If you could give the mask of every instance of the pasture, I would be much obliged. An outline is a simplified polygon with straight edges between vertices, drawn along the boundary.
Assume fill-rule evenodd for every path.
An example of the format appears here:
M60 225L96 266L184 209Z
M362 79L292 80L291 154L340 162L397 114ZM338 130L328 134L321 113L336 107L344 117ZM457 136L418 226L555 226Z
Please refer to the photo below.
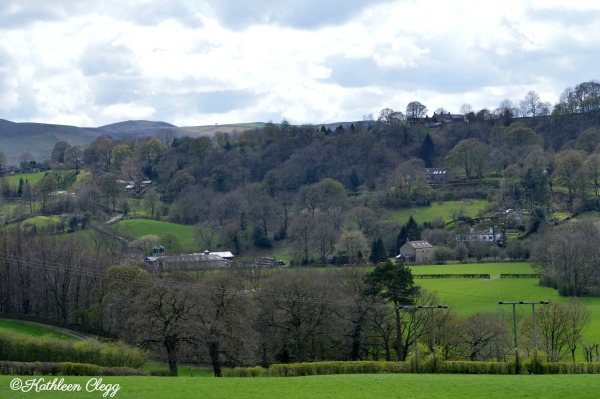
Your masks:
M485 200L465 200L461 201L432 202L430 206L414 207L396 210L386 212L385 218L387 221L405 224L412 215L416 222L420 224L424 222L431 222L437 219L442 219L445 223L449 223L453 221L452 215L461 213L470 217L474 217L491 205L491 203Z
M2 319L0 319L0 331L8 332L28 336L36 337L45 336L49 336L53 338L68 340L75 339L73 336L58 331L54 329L48 328L43 326L22 321Z
M440 302L449 306L453 311L462 316L469 316L477 313L494 312L498 311L512 313L512 307L497 304L501 301L541 301L545 300L567 302L568 298L560 297L555 289L540 286L538 278L500 278L500 274L529 273L535 273L530 264L523 262L513 263L490 263L423 266L411 266L412 274L490 274L492 279L454 278L424 279L415 279L415 284L420 286L429 291L437 292ZM591 310L591 321L584 334L584 340L589 343L594 342L600 342L600 298L582 298L581 301ZM532 312L531 306L517 306L517 317L524 317Z
M137 238L147 235L155 235L162 237L168 233L172 233L177 236L181 249L185 251L198 252L202 250L199 246L198 242L194 239L194 226L177 224L149 219L128 219L119 221L117 225L117 229L127 236Z
M274 398L301 399L308 398L353 399L376 398L380 399L395 398L475 398L479 399L529 398L551 399L558 398L596 398L600 385L600 379L595 375L446 375L421 374L379 374L375 375L332 375L278 378L207 378L185 377L172 378L166 377L102 377L102 384L119 384L119 389L112 397L130 399L161 399L165 398L180 399L198 398L202 399L219 398L265 399ZM88 377L0 376L0 397L4 399L21 399L34 397L39 399L60 398L103 398L103 391L86 392L86 384L91 391L97 379ZM59 392L55 391L23 392L10 388L41 378L46 382L64 378L64 384L78 384L82 389L78 392Z

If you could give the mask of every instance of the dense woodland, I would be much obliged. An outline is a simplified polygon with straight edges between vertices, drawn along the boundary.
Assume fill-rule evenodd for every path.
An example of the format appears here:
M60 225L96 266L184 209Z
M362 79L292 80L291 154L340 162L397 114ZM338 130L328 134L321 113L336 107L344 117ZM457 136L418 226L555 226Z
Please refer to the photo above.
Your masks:
M474 111L465 105L460 121L447 121L441 108L430 118L424 105L413 101L401 112L385 108L380 115L330 128L309 125L295 126L284 121L261 128L197 138L178 137L166 128L156 137L115 140L100 138L84 149L61 141L44 164L49 170L38 183L2 181L1 193L8 210L0 237L0 314L51 320L116 337L151 348L160 348L174 368L178 359L212 363L217 375L221 366L329 359L404 359L418 339L427 343L428 318L416 319L389 306L399 304L374 283L369 263L387 267L405 241L425 238L437 247L436 262L512 259L530 259L538 265L543 282L568 296L597 295L600 278L596 243L600 230L594 222L560 223L554 215L600 210L600 82L585 82L566 90L553 108L530 91L517 106L505 101L495 110ZM140 203L146 217L195 226L198 250L230 250L240 258L238 266L227 272L172 273L160 276L147 272L139 261L143 254L103 223L117 214L128 218L133 202ZM495 315L478 315L464 319L444 311L436 333L445 358L504 359L511 346L507 323ZM461 199L485 199L490 205L475 218L458 211L449 221L439 218L423 223L391 221L390 211ZM512 233L500 246L456 243L456 234L474 227ZM550 361L574 356L581 332L575 327L544 349ZM297 269L283 271L245 265L253 259L275 252L286 254ZM426 182L425 167L450 167L455 177L451 183L432 187ZM16 223L37 215L60 215L60 226L41 227ZM414 288L404 300L407 304L436 304L436 295ZM586 313L576 301L560 311L586 319ZM303 267L330 265L329 273ZM339 269L331 264L351 264L365 267ZM412 276L403 279L412 288ZM530 323L523 325L530 337Z

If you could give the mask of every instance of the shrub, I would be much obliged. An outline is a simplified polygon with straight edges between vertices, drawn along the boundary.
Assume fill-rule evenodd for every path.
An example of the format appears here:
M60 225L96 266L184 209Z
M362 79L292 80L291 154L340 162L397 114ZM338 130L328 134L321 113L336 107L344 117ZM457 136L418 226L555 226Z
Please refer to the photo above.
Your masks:
M228 377L262 377L267 376L267 370L260 366L256 366L254 367L236 367L232 369L227 369L223 370L223 376Z
M59 375L82 376L113 376L146 375L143 370L124 367L106 367L90 364L67 362L60 363L44 362L24 362L0 361L0 375Z
M101 343L92 339L77 341L65 341L46 336L38 337L28 337L12 333L0 332L0 359L12 361L29 362L41 361L50 362L72 362L93 364L110 367L126 367L139 368L145 363L147 355L145 351L130 347L121 342L109 343Z

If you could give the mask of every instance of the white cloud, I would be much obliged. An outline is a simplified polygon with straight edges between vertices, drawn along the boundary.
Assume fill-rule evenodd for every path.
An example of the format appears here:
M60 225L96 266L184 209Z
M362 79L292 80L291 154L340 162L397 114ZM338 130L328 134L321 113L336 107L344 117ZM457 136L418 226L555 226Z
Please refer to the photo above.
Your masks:
M434 1L373 1L261 0L252 2L167 0L104 1L92 5L62 0L53 2L9 0L0 12L0 63L0 118L12 120L101 125L126 119L155 118L180 125L192 125L288 119L295 123L355 120L386 107L402 111L410 101L419 100L431 110L441 107L456 112L464 102L476 108L494 108L504 99L519 101L529 89L539 92L543 101L555 102L564 88L598 77L596 65L600 55L600 38L592 33L600 31L600 4L583 1L488 1L485 6L467 0L445 3Z

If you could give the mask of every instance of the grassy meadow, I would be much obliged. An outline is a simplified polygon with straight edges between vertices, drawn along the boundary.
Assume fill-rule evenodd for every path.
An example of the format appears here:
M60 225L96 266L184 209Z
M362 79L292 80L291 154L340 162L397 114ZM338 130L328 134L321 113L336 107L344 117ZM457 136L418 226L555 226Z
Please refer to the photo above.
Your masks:
M155 399L224 398L263 399L276 398L299 399L309 398L352 399L376 398L380 399L395 398L475 398L479 399L530 398L596 398L600 389L600 378L594 375L462 375L400 374L379 374L375 375L331 375L281 378L206 378L184 377L175 378L161 377L102 377L102 384L119 384L119 389L113 397L131 399ZM33 376L0 376L0 397L6 399L37 398L41 399L60 398L101 398L103 391L86 392L86 384L96 380L89 377L64 377L64 384L79 384L83 389L79 392L26 392L14 391L9 387L41 377ZM52 381L56 377L44 377L45 382Z
M390 211L386 211L386 215L385 219L391 222L396 222L404 225L412 215L417 223L430 222L441 218L446 223L452 222L452 214L460 211L471 217L475 217L479 212L484 210L492 204L488 201L484 200L466 200L462 201L432 202L430 206L416 207Z
M68 340L77 339L72 336L47 327L42 326L21 321L13 320L0 319L0 332L8 332L28 336L36 337L45 336L49 336L53 338Z
M412 266L411 271L415 274L461 274L465 273L484 274L490 274L491 279L453 278L427 279L415 279L415 283L427 290L438 293L440 301L449 306L453 311L462 316L468 316L478 313L502 311L512 313L512 306L497 304L501 301L540 301L544 300L565 302L570 299L558 295L557 291L551 288L540 286L538 278L500 278L500 274L533 273L535 272L530 264L523 262L513 263L490 263L423 266ZM589 343L594 342L600 342L600 298L582 298L581 300L592 312L591 321L584 334L584 340ZM517 307L518 318L531 314L531 306L522 305Z
M138 238L145 235L155 235L162 237L168 233L174 233L178 238L180 247L183 251L196 252L201 251L196 240L194 238L194 226L177 224L149 219L127 219L119 222L116 226L124 235L131 237Z

